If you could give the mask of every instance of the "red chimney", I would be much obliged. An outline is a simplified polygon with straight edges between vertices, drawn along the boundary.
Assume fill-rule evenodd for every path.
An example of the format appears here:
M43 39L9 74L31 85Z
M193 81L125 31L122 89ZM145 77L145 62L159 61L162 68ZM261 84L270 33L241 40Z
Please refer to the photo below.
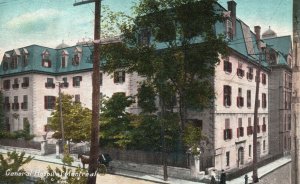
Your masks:
M232 12L230 14L230 15L232 23L233 35L234 37L236 33L236 7L237 3L233 0L231 0L227 2L228 7L228 11Z
M256 37L256 42L259 49L260 49L260 45L261 35L261 27L259 26L254 26L254 29Z

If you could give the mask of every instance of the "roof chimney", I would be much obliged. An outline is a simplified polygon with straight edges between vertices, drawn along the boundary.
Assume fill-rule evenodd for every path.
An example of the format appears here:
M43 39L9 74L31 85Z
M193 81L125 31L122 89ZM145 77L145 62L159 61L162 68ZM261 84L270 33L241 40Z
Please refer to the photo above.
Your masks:
M230 15L232 23L233 35L234 37L236 34L236 7L237 3L233 0L231 0L227 2L228 7L228 11L232 12L230 14Z
M256 37L256 42L259 49L260 49L260 45L261 35L260 37L261 33L261 27L259 26L254 26L254 29Z

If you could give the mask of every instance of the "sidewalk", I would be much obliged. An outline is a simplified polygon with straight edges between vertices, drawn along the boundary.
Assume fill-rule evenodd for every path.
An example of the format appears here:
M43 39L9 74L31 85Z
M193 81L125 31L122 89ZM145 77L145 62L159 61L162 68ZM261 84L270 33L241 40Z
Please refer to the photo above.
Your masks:
M292 161L290 157L283 157L279 159L266 165L259 168L258 169L258 178L261 178L267 174L284 165ZM228 184L241 184L245 183L245 178L244 180L245 175L244 175L240 177L226 182ZM248 183L252 183L252 172L248 172L247 174L248 178Z

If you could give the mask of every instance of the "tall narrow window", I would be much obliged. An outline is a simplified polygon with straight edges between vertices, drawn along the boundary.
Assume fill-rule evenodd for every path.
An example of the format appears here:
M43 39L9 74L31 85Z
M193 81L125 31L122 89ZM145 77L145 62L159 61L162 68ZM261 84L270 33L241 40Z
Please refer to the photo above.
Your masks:
M4 100L4 110L6 111L10 111L10 106L9 97L5 97Z
M224 85L223 89L224 87L223 96L224 94L223 99L223 103L225 107L227 107L231 106L231 86L225 85Z
M63 50L61 54L61 68L63 68L67 67L68 58L69 52L68 54L67 50Z
M248 148L249 153L249 157L251 157L252 153L252 145L249 145L249 150Z
M19 85L18 78L16 78L15 77L14 82L12 86L13 89L18 89L19 87Z
M226 152L226 166L229 166L230 164L230 152L228 152L230 151Z
M237 75L239 78L243 78L244 77L244 73L245 73L243 69L242 68L242 63L239 63L238 66L237 71Z
M4 80L3 83L3 89L5 90L9 90L10 88L10 80Z
M72 64L75 66L79 65L80 61L81 61L82 53L82 48L78 47L76 47L74 51L75 53L72 60Z
M60 85L61 88L66 88L70 85L69 84L67 80L67 77L63 77L62 79L63 81Z
M262 108L266 108L267 107L267 103L266 94L264 93L262 93Z
M18 111L19 107L18 96L14 96L14 101L12 105L12 109L16 111L17 109Z
M248 80L252 80L253 78L253 69L254 68L250 67L249 66L247 74L247 78Z
M26 110L28 109L28 96L27 95L23 95L23 103L21 103L21 109Z
M262 84L265 85L266 83L266 74L262 73Z
M54 79L52 78L47 78L47 82L45 83L45 87L48 88L55 88Z
M225 57L227 58L224 58L224 63L223 61L224 65L224 71L230 73L232 72L232 63L229 61L229 57Z
M243 137L244 135L244 130L242 122L242 118L238 118L238 122L237 135L238 139L239 137Z
M12 56L11 65L11 69L16 69L18 65L18 55L14 55Z
M51 68L51 66L50 53L46 50L44 50L42 54L42 66L46 68Z
M225 123L224 136L224 140L232 139L232 129L230 127L230 119L225 119Z
M44 108L47 109L54 109L55 105L55 96L44 96Z
M253 127L251 121L251 117L249 117L248 120L247 133L247 135L252 135L253 133Z
M23 67L26 67L28 65L29 61L29 53L26 48L23 48Z
M29 77L23 77L23 83L21 84L22 86L22 88L27 88L29 85Z
M247 107L251 107L251 90L247 90Z
M238 88L238 92L237 103L237 107L243 107L244 103L244 98L242 96L242 88Z
M74 77L73 78L73 86L75 87L79 87L80 85L81 80L82 82L82 76L76 76Z
M116 71L118 72L114 72L114 83L124 83L125 81L125 71Z

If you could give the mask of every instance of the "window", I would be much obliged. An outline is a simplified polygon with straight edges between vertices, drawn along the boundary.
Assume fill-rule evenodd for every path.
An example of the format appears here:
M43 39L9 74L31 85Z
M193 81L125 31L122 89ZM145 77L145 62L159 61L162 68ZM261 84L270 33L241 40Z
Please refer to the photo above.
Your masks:
M10 55L6 53L5 55L4 53L3 64L3 70L6 71L8 70L9 64L9 63L11 59Z
M266 132L266 128L268 128L266 126L265 117L263 117L263 123L262 128L262 132Z
M232 40L233 38L233 34L232 21L230 19L226 19L225 23L226 21L226 32L227 38Z
M254 68L250 67L249 66L247 74L247 78L248 80L252 80L253 78L253 69Z
M242 118L238 118L238 122L237 135L238 139L239 137L243 137L244 135L244 129L242 123Z
M139 45L142 46L149 46L150 44L150 40L151 34L150 30L146 29L142 29L140 30L139 41Z
M245 77L244 76L244 70L240 67L238 68L237 69L237 76L241 78Z
M223 99L223 103L225 107L227 107L231 106L231 86L225 85L224 86L224 87L223 96L224 94Z
M114 83L121 83L125 82L125 71L116 71L118 72L114 72Z
M251 90L247 90L247 107L249 107L250 109L251 105Z
M5 112L10 111L10 106L9 97L5 97L4 100L4 110L7 111Z
M45 87L48 88L55 88L54 79L52 78L47 78L47 82L45 83Z
M229 166L230 164L230 152L228 152L230 151L226 152L226 166Z
M248 148L249 153L249 157L251 157L252 153L252 145L249 145L249 150Z
M27 95L23 95L23 103L21 103L21 109L26 110L28 109L28 96Z
M3 70L6 71L8 70L8 63L5 59L3 62Z
M23 67L26 67L28 65L29 61L29 54L26 48L23 48Z
M65 68L67 65L68 57L69 53L65 50L62 51L61 62L61 68Z
M18 65L18 55L13 55L12 58L10 67L12 68L10 69L16 69Z
M266 108L267 106L266 94L264 93L262 93L262 108Z
M3 83L3 89L5 90L9 90L10 88L10 80L4 80Z
M288 125L288 130L291 130L291 114L288 114L288 123L287 121Z
M260 128L259 121L259 117L257 117L257 133L260 133Z
M230 73L232 72L232 64L233 63L229 62L229 58L228 57L224 59L224 71Z
M99 79L100 83L101 86L103 83L103 73L100 73Z
M224 140L232 139L232 129L230 129L230 119L225 119L225 123L224 136Z
M238 88L238 92L237 103L237 107L243 107L244 103L244 98L242 96L242 88Z
M80 96L81 95L77 94L75 96L75 103L80 103Z
M55 107L55 96L44 96L44 108L47 109L54 109Z
M27 88L29 85L29 77L24 77L23 79L23 83L21 84L22 86L22 88Z
M252 135L253 133L253 127L251 122L251 118L249 116L248 120L247 133L247 135Z
M72 60L72 64L75 66L79 65L82 55L82 49L80 47L76 47L75 49L75 53Z
M69 84L67 81L67 77L63 77L62 79L63 81L60 85L61 88L68 88Z
M263 144L263 151L267 150L266 149L266 141L264 139ZM286 144L286 138L285 140L285 146Z
M42 66L46 68L51 68L51 64L50 55L48 51L46 49L44 52L43 50L42 57Z
M262 73L262 84L265 85L266 83L266 74Z
M73 77L73 87L79 87L80 85L81 80L82 82L82 76L77 76Z
M18 96L14 96L14 102L12 104L12 109L16 111L17 110L19 110L19 107Z
M15 78L14 80L14 84L12 86L13 89L18 89L19 87L18 78Z

